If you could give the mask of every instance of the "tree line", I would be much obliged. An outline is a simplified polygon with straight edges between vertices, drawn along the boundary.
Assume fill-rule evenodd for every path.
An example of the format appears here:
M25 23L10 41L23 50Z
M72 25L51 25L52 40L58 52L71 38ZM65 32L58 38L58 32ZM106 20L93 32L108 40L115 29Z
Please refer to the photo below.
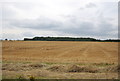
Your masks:
M87 37L89 38L79 38L65 37L35 37L33 38L24 38L24 41L94 41L107 42L120 42L120 40L116 39L111 39L103 40L92 38Z

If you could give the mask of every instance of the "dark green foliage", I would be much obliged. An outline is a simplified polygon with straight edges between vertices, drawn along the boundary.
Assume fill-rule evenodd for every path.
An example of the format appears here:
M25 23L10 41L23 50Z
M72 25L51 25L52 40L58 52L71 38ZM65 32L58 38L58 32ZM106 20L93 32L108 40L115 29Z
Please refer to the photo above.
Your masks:
M63 37L34 37L33 39L25 38L24 39L25 41L29 40L30 42L30 40L35 41L96 41L96 39L92 38L77 38Z
M8 39L5 39L6 42Z
M29 38L24 38L24 41L94 41L98 42L96 41L101 42L120 42L120 40L114 39L102 40L98 39L100 40L93 38L79 38L65 37L35 37L31 39Z

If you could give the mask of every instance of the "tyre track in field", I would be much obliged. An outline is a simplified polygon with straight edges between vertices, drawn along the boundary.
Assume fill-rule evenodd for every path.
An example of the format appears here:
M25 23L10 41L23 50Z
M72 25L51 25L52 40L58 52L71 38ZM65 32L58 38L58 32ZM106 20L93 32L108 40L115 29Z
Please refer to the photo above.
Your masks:
M97 44L97 46L99 49L103 54L102 53L103 57L108 58L110 58L110 54L107 52L106 51L100 44Z
M84 45L77 45L73 47L67 48L69 49L63 50L65 51L61 53L57 56L61 58L62 57L67 57L72 58L70 57L75 58L73 57L77 58L75 57L80 58L84 58L82 59L87 58L86 60L90 60L88 61L93 60L95 62L99 60L100 61L106 61L104 60L113 58L114 53L113 55L111 52L111 48L110 50L108 49L113 47L110 46L110 47L106 49L105 47L106 45L96 42L92 42L94 43L90 42L90 43L84 43Z
M89 57L88 56L88 54L87 54L90 48L90 44L88 43L86 47L82 48L85 50L82 52L81 53L84 57L85 58Z
M83 45L83 43L81 46L77 45L73 47L70 48L70 47L65 50L63 50L65 51L61 53L56 57L69 57L76 56L74 57L81 56L87 56L83 53L87 51L85 50L88 50L88 43L86 44ZM79 53L76 53L77 52Z
M109 56L105 54L107 53L104 51L103 50L100 46L99 44L94 42L95 43L90 43L89 47L87 48L85 52L83 52L85 56L85 57L90 58L90 57L94 59L97 58L95 59L100 58L105 58Z
M100 47L102 52L104 53L107 58L113 58L113 54L111 54L113 49L109 49L109 50L103 47L104 46L99 44L99 48ZM111 48L113 47L108 47ZM114 51L115 52L118 50ZM115 53L114 52L114 54L115 54Z
M101 50L105 55L106 57L110 58L111 57L110 53L106 52L105 49L104 50L101 46Z

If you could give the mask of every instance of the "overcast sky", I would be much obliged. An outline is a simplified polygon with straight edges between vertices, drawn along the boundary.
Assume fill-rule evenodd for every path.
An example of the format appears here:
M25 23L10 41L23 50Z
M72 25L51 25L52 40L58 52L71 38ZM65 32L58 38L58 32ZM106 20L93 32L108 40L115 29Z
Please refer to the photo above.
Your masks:
M1 0L0 6L1 12L0 10L0 15L2 23L0 23L2 28L2 33L1 31L2 36L0 38L6 39L4 38L13 39L22 39L25 37L44 36L60 36L79 37L93 37L101 39L116 38L118 37L118 0L25 0L3 0L2 2Z

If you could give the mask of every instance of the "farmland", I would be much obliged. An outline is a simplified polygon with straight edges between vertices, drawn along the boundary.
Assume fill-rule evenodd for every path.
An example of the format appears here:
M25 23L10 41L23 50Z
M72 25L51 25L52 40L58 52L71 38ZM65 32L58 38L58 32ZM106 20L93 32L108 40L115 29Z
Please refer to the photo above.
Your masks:
M58 41L3 41L2 44L2 49L3 69L2 67L3 74L3 78L17 78L16 76L21 76L27 78L28 75L34 76L37 78L45 78L50 79L48 78L67 79L104 79L109 78L107 79L115 78L119 78L117 77L118 65L118 43L116 42L86 42ZM20 73L18 74L16 75L16 73Z

